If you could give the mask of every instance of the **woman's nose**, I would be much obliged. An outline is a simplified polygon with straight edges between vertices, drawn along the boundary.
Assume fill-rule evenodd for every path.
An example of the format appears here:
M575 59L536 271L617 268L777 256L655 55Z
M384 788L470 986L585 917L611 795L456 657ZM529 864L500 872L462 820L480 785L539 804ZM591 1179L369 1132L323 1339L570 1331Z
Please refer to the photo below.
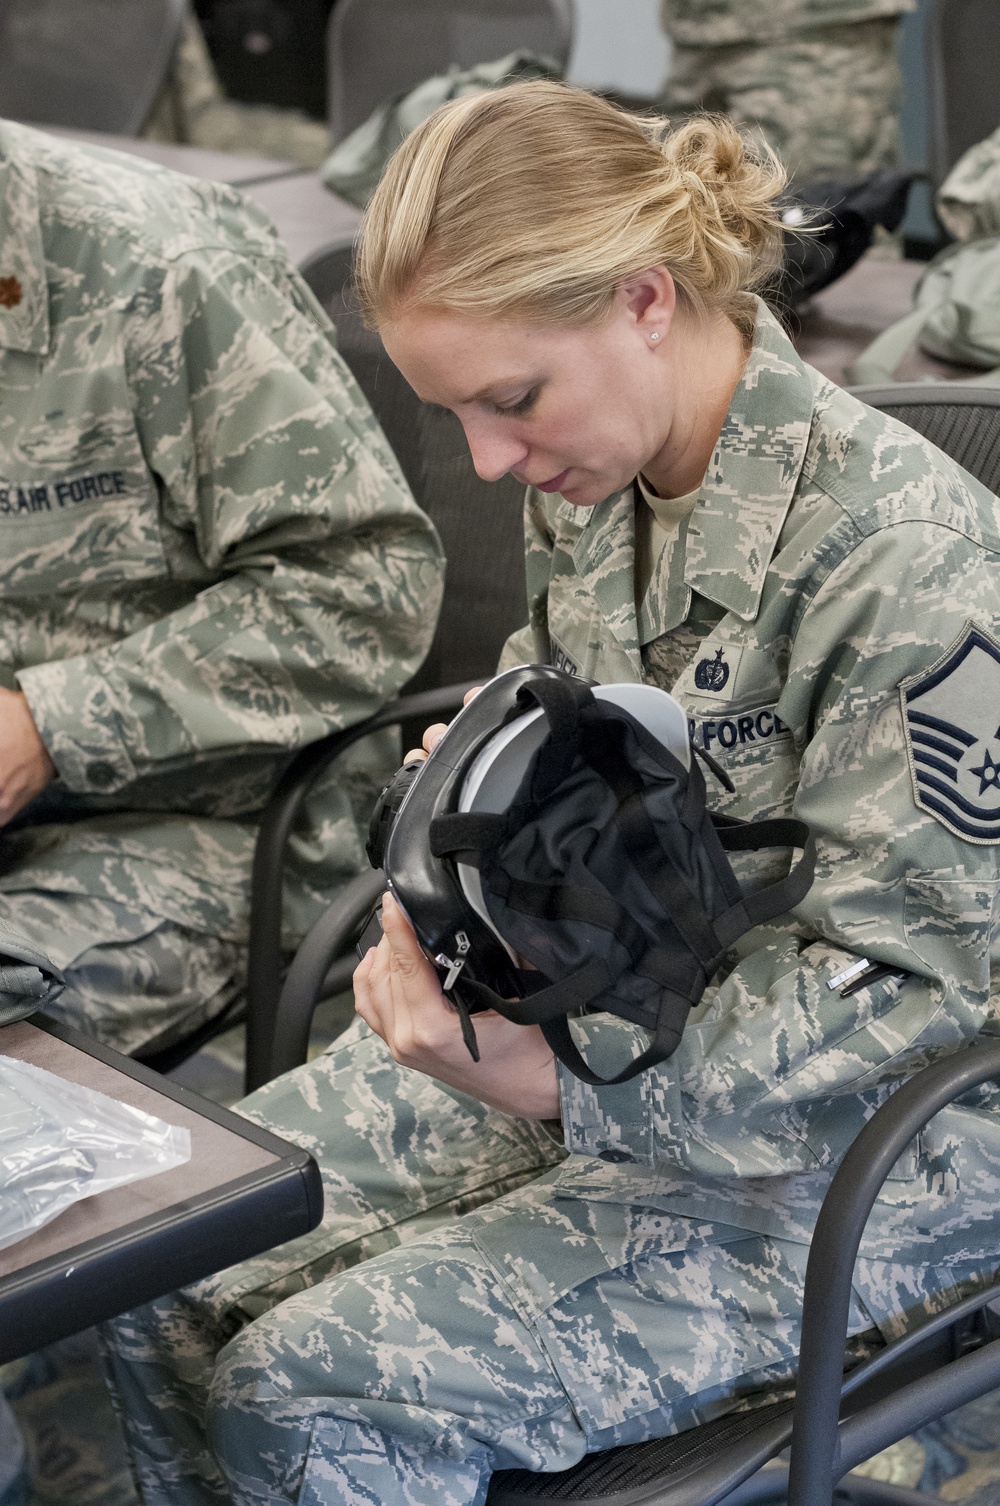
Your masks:
M521 441L508 434L504 434L501 426L465 421L464 425L466 436L475 470L481 479L488 482L497 481L514 468L522 465L528 454L528 447Z

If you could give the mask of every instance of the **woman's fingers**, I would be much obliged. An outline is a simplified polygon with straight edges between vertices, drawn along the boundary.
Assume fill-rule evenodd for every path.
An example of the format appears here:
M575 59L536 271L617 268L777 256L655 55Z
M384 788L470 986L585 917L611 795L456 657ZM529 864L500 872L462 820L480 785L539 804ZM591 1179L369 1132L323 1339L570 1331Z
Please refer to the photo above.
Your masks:
M405 982L421 980L434 983L435 992L439 991L437 974L421 949L411 925L391 893L387 892L382 899L382 920L384 935L389 947L389 959Z
M437 723L428 727L423 734L423 748L412 750L405 755L404 764L416 761L424 761L447 729L447 724ZM482 687L475 687L466 693L462 704L466 706Z

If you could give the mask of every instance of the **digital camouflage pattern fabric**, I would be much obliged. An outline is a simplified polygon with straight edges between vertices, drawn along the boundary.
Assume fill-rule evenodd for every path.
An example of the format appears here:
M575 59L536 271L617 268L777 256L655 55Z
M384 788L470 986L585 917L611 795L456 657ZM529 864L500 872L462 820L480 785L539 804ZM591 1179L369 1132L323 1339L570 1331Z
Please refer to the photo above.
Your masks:
M223 1006L238 986L246 937L249 869L257 814L291 750L370 714L413 674L429 644L441 593L441 551L363 397L335 350L333 329L291 266L267 218L228 187L187 179L136 159L0 124L0 274L10 293L0 308L0 678L23 691L60 776L0 839L0 916L51 957L67 976L56 1011L127 1051L163 1038ZM287 938L301 936L337 884L363 863L359 822L392 757L392 742L361 750L317 790L292 854Z
M808 34L834 26L851 25L883 18L895 18L916 8L916 0L756 0L752 6L738 4L736 0L661 0L661 20L672 41L687 46L712 47L747 42L757 43L779 41L791 35Z
M819 846L817 885L792 918L746 936L693 1016L677 1054L657 1069L618 1087L593 1088L562 1072L564 1156L543 1125L512 1121L391 1063L384 1046L358 1023L324 1055L246 1100L243 1111L312 1151L324 1168L327 1215L314 1234L115 1321L107 1333L108 1357L146 1506L330 1502L481 1506L494 1468L561 1469L592 1449L670 1432L773 1394L794 1372L805 1261L817 1212L836 1161L881 1100L926 1060L996 1027L989 982L1000 879L996 846L972 842L917 803L904 724L907 685L929 685L973 621L992 638L1000 627L1000 545L992 497L915 433L865 407L802 364L777 323L760 304L754 345L694 510L661 555L643 602L635 604L633 489L586 510L533 491L527 496L529 625L509 642L503 663L553 661L600 681L651 682L673 690L689 712L693 738L726 765L737 794L715 790L716 805L742 817L792 812L811 823ZM860 1348L898 1332L995 1269L999 1130L992 1088L941 1114L895 1169L868 1226L858 1264L851 1326ZM594 1067L607 1075L642 1049L643 1032L620 1019L594 1014L574 1025ZM826 984L860 956L897 963L907 980L872 984L845 998ZM977 767L1000 752L993 736L968 754ZM1000 810L1000 790L975 799ZM767 871L752 857L744 877Z
M662 0L662 25L674 44L671 65L661 102L668 115L681 116L704 110L726 113L742 128L760 133L781 157L793 178L803 183L861 175L897 162L899 153L898 111L901 83L896 51L899 15L913 8L914 0L773 0L752 7L735 0Z

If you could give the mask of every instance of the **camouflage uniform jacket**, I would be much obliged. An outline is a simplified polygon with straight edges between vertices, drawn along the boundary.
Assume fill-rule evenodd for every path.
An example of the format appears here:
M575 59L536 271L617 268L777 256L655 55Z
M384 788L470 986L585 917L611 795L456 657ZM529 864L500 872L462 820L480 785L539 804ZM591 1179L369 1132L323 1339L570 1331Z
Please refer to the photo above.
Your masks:
M371 410L335 350L334 330L292 267L267 217L229 188L180 176L129 156L61 141L0 122L0 682L23 690L60 777L26 814L52 847L52 822L115 812L95 835L91 860L53 880L72 892L115 892L187 925L242 940L246 924L246 857L254 823L232 820L258 811L289 751L371 714L415 671L428 647L441 592L441 555L434 529L415 503ZM349 790L331 787L315 817L310 872L322 876L331 840L349 834L348 868L360 858ZM188 813L153 857L118 812ZM30 868L35 854L21 833L20 858Z
M819 844L816 881L805 901L786 922L749 932L693 1016L673 1058L620 1087L593 1088L562 1072L561 1085L569 1160L558 1175L579 1197L651 1203L674 1212L807 1242L832 1167L891 1087L928 1060L992 1029L990 974L1000 891L1000 543L995 498L913 431L869 409L802 363L777 323L761 304L755 342L693 512L662 557L638 613L633 596L634 500L629 489L588 510L530 491L527 497L529 626L509 641L502 663L552 661L601 682L646 680L673 691L690 715L692 736L729 769L737 795L709 790L716 807L745 818L792 812L810 824ZM992 1088L939 1116L893 1171L868 1228L857 1281L871 1312L882 1321L952 1280L946 1271L995 1257L1000 1155L1000 1100ZM606 1077L646 1045L643 1031L610 1015L594 1015L576 1024L591 1063ZM899 965L907 981L882 980L845 997L826 985L860 956Z
M750 3L746 0L661 0L662 28L676 45L694 47L714 47L747 43L757 44L784 40L793 35L807 35L817 29L898 16L915 8L916 0L766 0Z

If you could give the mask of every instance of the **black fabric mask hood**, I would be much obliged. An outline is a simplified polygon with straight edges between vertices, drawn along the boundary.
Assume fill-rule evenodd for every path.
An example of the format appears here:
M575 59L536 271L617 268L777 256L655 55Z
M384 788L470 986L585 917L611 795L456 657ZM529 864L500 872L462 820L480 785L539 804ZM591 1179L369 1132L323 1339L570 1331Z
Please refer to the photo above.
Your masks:
M425 764L415 770L380 852L389 885L407 913L426 952L444 973L443 982L461 1016L466 1042L478 1060L472 1014L489 1007L519 1024L538 1024L559 1060L580 1079L595 1084L623 1082L667 1059L677 1048L688 1016L727 952L746 931L798 905L812 882L816 849L806 824L791 818L746 822L710 813L698 759L688 768L626 710L596 696L584 681L546 666L531 666L496 677L460 715ZM500 814L458 812L462 782L475 757L502 725L539 706L549 731L526 769L510 807ZM567 1017L580 1012L609 1012L642 1026L651 1036L648 1047L616 1077L604 1080L590 1069L573 1039ZM783 879L744 895L726 852L802 848L802 855ZM457 875L458 862L477 867L489 920L517 958L516 963L468 902Z

